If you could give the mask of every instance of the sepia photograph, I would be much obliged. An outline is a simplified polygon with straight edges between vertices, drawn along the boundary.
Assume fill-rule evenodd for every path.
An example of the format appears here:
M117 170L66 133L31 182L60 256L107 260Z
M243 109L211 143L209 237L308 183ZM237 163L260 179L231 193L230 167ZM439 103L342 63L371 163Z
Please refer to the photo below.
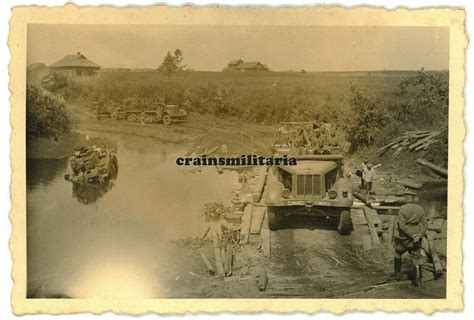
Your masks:
M351 25L122 23L78 23L79 19L71 23L26 23L24 94L22 127L25 176L24 223L24 303L94 299L104 301L144 299L246 299L282 301L324 299L337 301L398 299L402 309L404 301L428 300L435 309L438 301L445 301L462 286L447 275L458 270L462 255L449 249L448 242L458 238L463 209L448 210L450 196L463 182L448 183L462 158L453 159L448 153L461 146L462 136L453 136L452 120L453 108L462 112L462 104L453 107L453 74L452 27L439 25Z

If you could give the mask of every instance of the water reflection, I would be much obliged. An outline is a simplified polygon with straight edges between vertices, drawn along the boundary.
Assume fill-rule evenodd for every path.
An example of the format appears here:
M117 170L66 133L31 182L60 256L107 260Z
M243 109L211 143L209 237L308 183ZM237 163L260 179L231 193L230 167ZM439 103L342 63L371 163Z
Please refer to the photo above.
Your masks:
M26 159L26 172L27 176L26 183L28 190L32 190L40 187L44 187L52 183L63 176L63 174L66 170L68 165L67 157L63 159Z
M447 218L447 181L441 181L439 182L435 182L425 183L422 188L418 193L420 206L421 204L428 213L429 216L435 218L437 217L442 218Z
M80 202L84 204L92 204L96 202L99 198L103 197L106 193L112 189L114 185L114 181L109 181L98 184L94 184L86 183L83 184L79 183L72 183L72 193L75 198Z
M105 259L105 261L98 260L94 263L92 263L86 267L89 271L76 280L69 290L74 297L81 298L127 298L132 299L137 297L148 298L153 298L160 289L155 287L152 281L146 275L147 269L135 263L130 263L117 259Z

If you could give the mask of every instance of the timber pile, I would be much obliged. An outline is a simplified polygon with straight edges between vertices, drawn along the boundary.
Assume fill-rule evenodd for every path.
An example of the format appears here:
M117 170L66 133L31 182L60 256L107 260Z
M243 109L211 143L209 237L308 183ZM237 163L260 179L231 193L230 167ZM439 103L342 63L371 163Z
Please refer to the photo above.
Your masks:
M371 193L367 195L366 191L360 188L360 182L358 177L352 180L354 187L353 194L355 198L359 200L366 205L378 210L397 209L404 204L418 201L418 195L414 190L420 190L423 185L412 176L400 177L390 172L376 172L376 176Z
M436 137L442 132L440 131L409 131L401 136L393 140L389 143L382 147L378 149L378 154L381 155L389 151L393 153L394 156L397 156L401 151L405 150L413 152L424 150L431 144L436 141Z
M429 162L422 159L417 159L416 163L430 169L440 176L446 178L448 177L448 170L446 169Z

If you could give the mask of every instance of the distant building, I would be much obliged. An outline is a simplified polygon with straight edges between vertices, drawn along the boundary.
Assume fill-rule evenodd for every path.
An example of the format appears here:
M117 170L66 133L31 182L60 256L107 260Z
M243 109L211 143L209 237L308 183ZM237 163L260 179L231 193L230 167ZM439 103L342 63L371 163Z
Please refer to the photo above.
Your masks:
M230 69L234 69L240 64L244 62L242 59L235 59L231 60L228 64L228 67L226 68Z
M63 58L50 66L51 70L55 73L60 74L64 76L81 78L94 76L101 67L95 63L87 59L84 55L79 52L75 54L71 55L67 55Z
M27 68L27 83L30 85L35 85L41 83L42 79L49 74L50 74L50 69L43 63L36 63L29 65Z
M249 71L269 71L269 70L268 66L257 61L258 62L245 62L241 59L234 59L229 62L228 65L223 71L238 71L242 72Z

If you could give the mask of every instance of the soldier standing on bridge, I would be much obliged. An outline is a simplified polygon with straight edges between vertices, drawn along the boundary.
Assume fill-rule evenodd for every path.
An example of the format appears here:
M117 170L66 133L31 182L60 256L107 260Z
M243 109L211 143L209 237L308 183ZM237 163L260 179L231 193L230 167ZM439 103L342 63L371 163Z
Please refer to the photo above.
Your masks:
M362 178L365 190L366 190L367 194L368 195L372 189L373 182L375 179L375 170L373 166L369 161L366 165L366 167L363 171L362 174Z
M423 258L421 253L422 247L422 240L425 236L427 228L427 219L425 211L420 205L410 203L402 206L399 211L395 234L395 246L394 269L394 276L397 281L401 279L400 277L402 261L402 255L407 251L411 254L414 267L414 276L413 283L416 287L421 285L421 274L420 267Z
M361 180L361 189L363 189L365 188L364 173L367 169L367 165L369 162L369 158L367 157L365 157L360 169L361 171L361 176L360 174Z

